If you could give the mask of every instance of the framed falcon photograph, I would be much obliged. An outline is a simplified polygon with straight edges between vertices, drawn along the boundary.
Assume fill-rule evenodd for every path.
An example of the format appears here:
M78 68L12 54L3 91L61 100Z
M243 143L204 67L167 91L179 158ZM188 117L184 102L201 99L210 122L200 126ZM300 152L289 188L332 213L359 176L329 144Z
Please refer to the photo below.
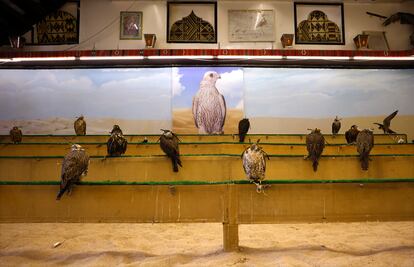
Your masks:
M167 3L167 43L217 43L217 2L209 1L176 1Z
M329 45L345 45L344 13L343 3L313 3L309 2L303 3L298 3L294 2L295 42L297 44L306 44Z

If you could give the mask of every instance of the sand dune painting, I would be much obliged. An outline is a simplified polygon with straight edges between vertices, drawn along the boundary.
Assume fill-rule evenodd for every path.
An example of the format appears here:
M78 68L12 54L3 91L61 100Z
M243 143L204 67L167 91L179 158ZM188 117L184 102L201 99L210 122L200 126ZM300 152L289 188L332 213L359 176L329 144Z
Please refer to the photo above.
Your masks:
M73 122L78 115L84 115L87 123L87 134L107 134L114 124L119 124L125 133L160 133L160 128L171 128L171 69L132 69L72 69L50 70L0 70L0 134L7 134L13 125L21 126L24 134L74 134Z
M244 68L245 95L244 110L246 115L251 120L251 133L306 133L308 128L321 128L323 133L331 133L331 123L336 115L343 119L340 133L344 133L353 123L362 128L375 128L374 133L383 133L372 123L381 122L387 116L396 110L400 110L391 123L391 128L398 133L406 133L409 141L414 139L414 106L412 102L414 98L414 70L410 69L393 70L386 69L297 69Z
M195 126L195 121L192 108L194 98L201 87L201 84L205 75L214 73L218 74L220 78L218 78L214 85L225 100L226 109L226 113L223 130L225 134L230 134L237 133L238 122L243 116L243 104L244 100L243 95L243 72L242 68L234 67L200 67L196 68L184 67L172 69L173 99L173 130L178 133L187 134L195 134L200 133L200 129Z

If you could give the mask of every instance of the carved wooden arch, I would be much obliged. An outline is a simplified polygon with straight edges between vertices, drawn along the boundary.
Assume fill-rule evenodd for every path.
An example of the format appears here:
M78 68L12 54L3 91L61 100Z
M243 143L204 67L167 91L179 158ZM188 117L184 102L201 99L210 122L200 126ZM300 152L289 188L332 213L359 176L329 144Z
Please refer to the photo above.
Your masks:
M181 20L176 21L171 27L169 33L168 40L172 42L189 42L212 43L216 43L217 39L216 32L213 26L208 22L199 17L192 10L189 15Z
M62 10L57 11L52 13L47 16L41 21L36 25L37 33L37 44L63 44L78 43L78 21L76 17L71 14L67 12Z

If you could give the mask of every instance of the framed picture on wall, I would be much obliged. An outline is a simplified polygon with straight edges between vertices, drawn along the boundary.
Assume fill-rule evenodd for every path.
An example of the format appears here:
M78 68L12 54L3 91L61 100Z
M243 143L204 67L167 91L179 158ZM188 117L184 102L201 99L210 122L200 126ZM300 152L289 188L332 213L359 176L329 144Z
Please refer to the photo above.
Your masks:
M141 40L142 38L142 12L120 12L120 39L123 40L132 40L130 39Z
M176 1L167 3L167 43L217 43L217 2L199 1L187 1L183 2Z
M57 10L47 15L43 19L33 26L31 30L27 32L23 35L26 41L25 45L56 45L79 44L80 6L80 0L69 0Z
M270 41L270 42L275 40L274 33L274 14L273 10L228 10L229 32L229 42L259 42Z
M343 3L298 3L294 2L295 42L297 44L307 44L330 45L344 45L345 43L344 14Z

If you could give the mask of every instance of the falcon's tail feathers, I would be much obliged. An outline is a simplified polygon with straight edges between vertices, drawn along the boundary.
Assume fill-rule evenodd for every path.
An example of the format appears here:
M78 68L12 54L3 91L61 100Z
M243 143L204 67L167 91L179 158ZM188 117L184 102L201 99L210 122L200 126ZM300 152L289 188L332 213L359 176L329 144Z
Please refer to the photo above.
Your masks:
M313 161L313 169L316 173L318 166L318 160L316 159L311 160Z
M246 134L239 134L239 142L244 142Z
M56 200L60 200L62 196L66 191L68 189L68 185L64 186L66 187L61 188L56 198Z
M360 155L361 169L364 170L368 170L369 164L369 151L367 149L367 145L365 145L363 150Z
M178 172L178 165L177 165L179 161L181 163L178 158L172 157L171 158L172 163L173 167L173 171L176 172ZM181 167L181 164L180 165Z

